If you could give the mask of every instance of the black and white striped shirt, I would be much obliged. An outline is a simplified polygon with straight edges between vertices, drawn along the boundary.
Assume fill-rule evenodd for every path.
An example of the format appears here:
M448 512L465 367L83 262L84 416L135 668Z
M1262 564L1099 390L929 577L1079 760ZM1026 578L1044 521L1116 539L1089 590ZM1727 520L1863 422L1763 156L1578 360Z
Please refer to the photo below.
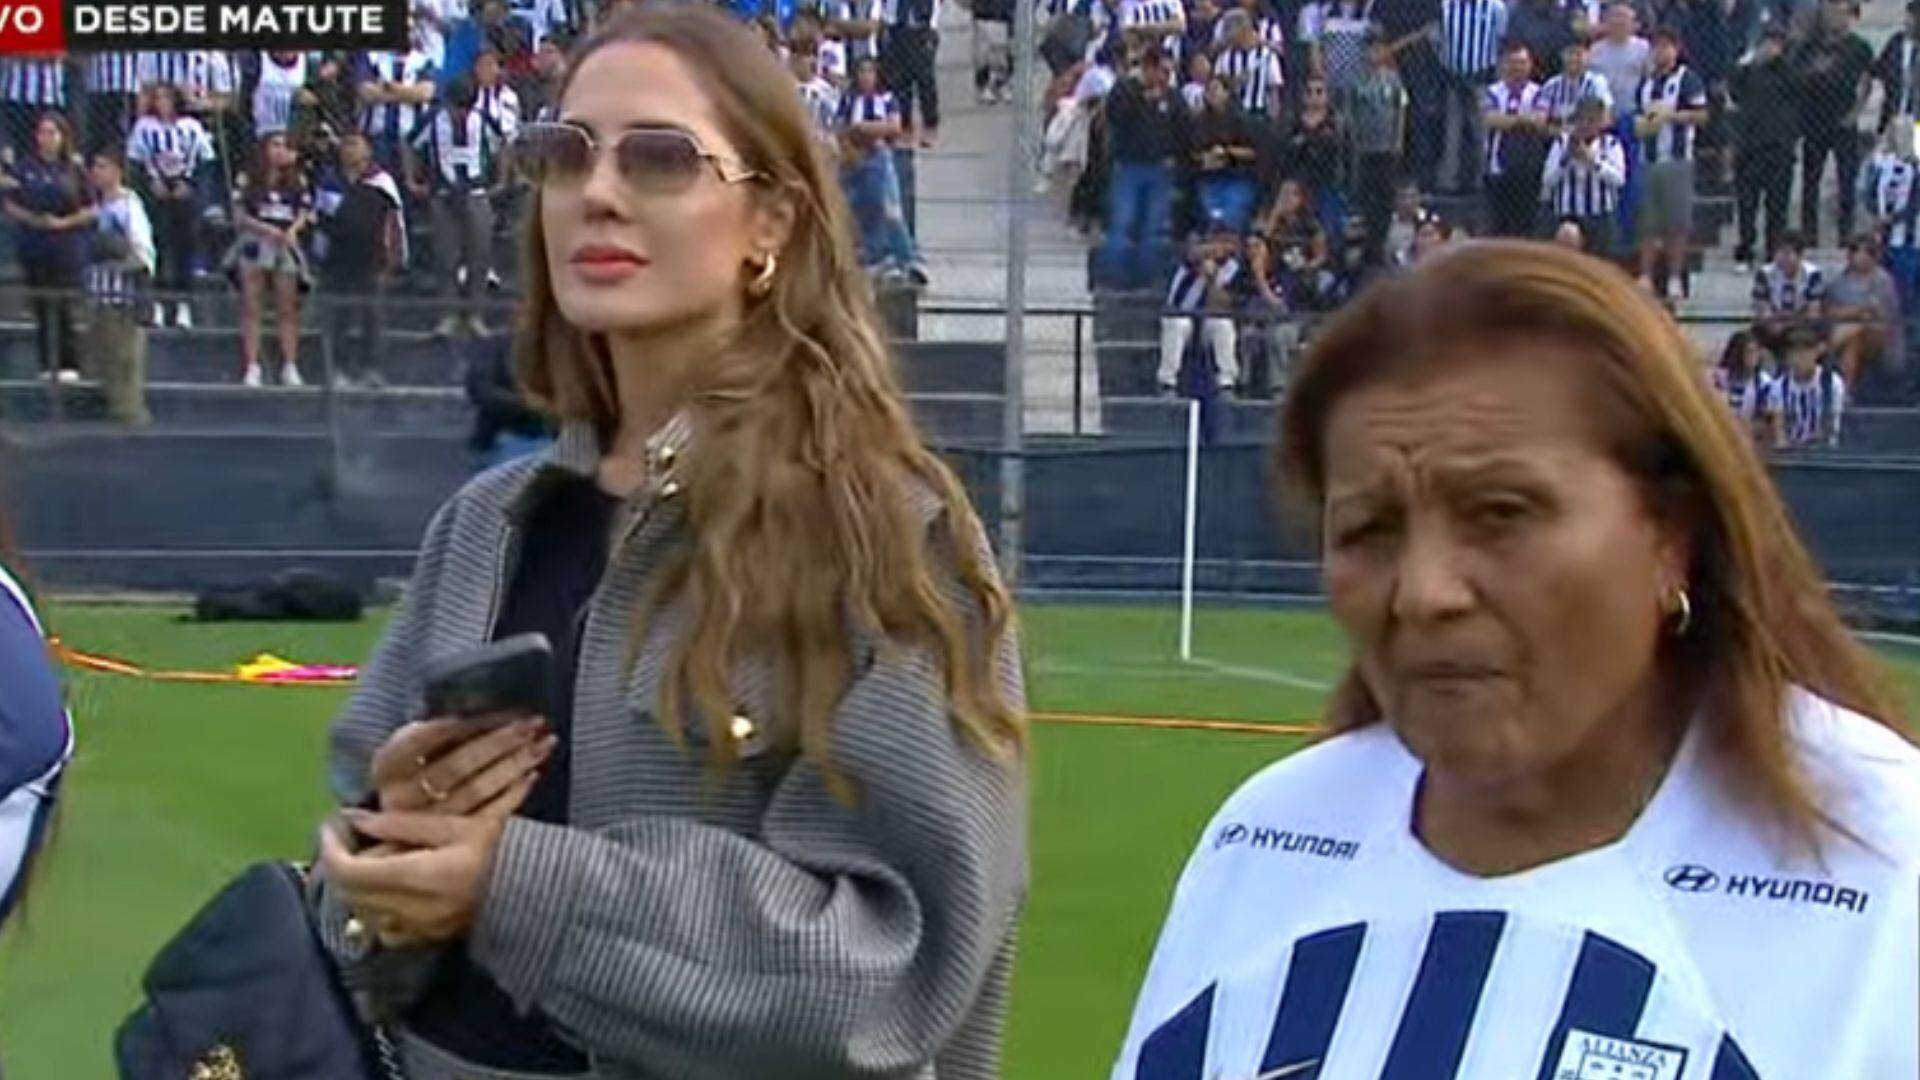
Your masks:
M199 50L166 52L141 53L138 68L138 80L143 87L159 83L169 83L185 94L214 94L231 95L237 90L233 62L225 52Z
M473 194L486 192L497 177L495 159L504 141L504 135L495 124L477 109L467 109L463 118L456 118L451 109L435 104L423 113L409 139L410 146L423 155L431 185L442 194Z
M1809 380L1801 381L1788 372L1773 380L1768 388L1767 411L1779 421L1786 445L1797 447L1833 446L1839 443L1840 425L1846 402L1845 382L1835 370L1822 366Z
M433 63L424 52L415 51L403 54L383 52L366 54L359 65L358 78L404 86L432 85L435 75ZM380 102L366 105L361 112L361 129L370 137L376 139L403 139L412 131L422 106L397 102Z
M1665 76L1650 72L1640 84L1638 96L1638 112L1645 115L1655 103L1675 111L1699 111L1707 108L1706 87L1697 74L1682 63ZM1696 126L1669 122L1652 137L1639 139L1642 160L1649 163L1672 160L1686 161L1693 159Z
M1123 0L1121 11L1121 25L1123 29L1131 31L1141 27L1174 23L1185 26L1185 10L1179 0ZM1183 34L1171 33L1161 38L1160 46L1173 63L1178 64L1184 45Z
M103 200L96 205L95 229L123 237L129 250L126 259L88 263L83 270L83 289L89 301L97 305L124 308L134 307L140 300L139 292L143 279L154 272L156 261L155 241L150 219L139 196L131 191L123 189L117 197Z
M839 107L839 123L842 128L854 125L881 122L899 116L899 108L892 92L879 91L871 94L849 93L842 98Z
M1539 84L1528 81L1516 87L1504 82L1495 83L1487 88L1482 105L1483 112L1495 112L1510 117L1544 112L1544 105L1539 99L1541 88ZM1488 127L1485 133L1483 153L1488 176L1499 176L1504 174L1507 133Z
M1197 313L1206 309L1209 292L1216 288L1229 290L1239 278L1242 269L1238 259L1230 257L1218 263L1211 278L1201 274L1198 268L1183 262L1175 270L1166 299L1167 311Z
M1243 111L1261 115L1267 114L1273 101L1284 85L1283 69L1277 52L1269 45L1261 44L1246 48L1233 48L1220 53L1216 60L1215 74L1228 80Z
M256 135L263 137L272 133L285 131L290 127L297 93L306 84L310 59L307 53L295 53L291 63L283 64L275 60L273 56L263 53L260 58L259 74L254 85L252 100L252 116Z
M479 112L499 130L503 138L511 140L519 130L521 108L519 97L512 88L504 85L478 88L476 92L475 110Z
M885 21L884 0L833 0L829 9L835 21L880 23ZM848 37L844 43L849 61L854 62L869 57L877 56L879 51L879 35L877 31L871 35Z
M1592 70L1586 70L1576 79L1563 74L1551 76L1541 87L1540 99L1547 116L1558 125L1564 127L1571 124L1575 111L1580 103L1587 100L1597 100L1606 105L1611 115L1614 104L1611 88L1605 78Z
M0 61L0 100L15 104L54 107L64 106L67 100L65 66L61 60L9 59Z
M1815 304L1824 300L1826 295L1825 273L1816 265L1802 258L1797 275L1789 276L1774 262L1769 262L1756 270L1752 295L1755 302L1765 305L1767 311L1774 315L1792 315L1807 311Z
M1549 151L1542 178L1543 190L1557 216L1587 219L1613 214L1618 210L1620 193L1626 182L1627 168L1625 151L1619 139L1610 132L1603 132L1590 144L1593 148L1592 160L1583 162L1574 157L1575 135L1570 132L1557 138Z
M1908 249L1920 247L1920 230L1915 219L1920 214L1920 187L1915 180L1920 177L1920 162L1889 156L1876 164L1873 178L1871 212L1876 219L1885 223L1885 244L1888 249Z
M84 62L84 76L88 92L134 95L140 88L141 55L135 52L114 51L88 54Z
M158 116L148 115L140 118L135 124L129 137L126 154L129 161L147 170L153 179L172 182L191 178L199 166L217 161L216 149L204 126L195 118L177 115L171 120L162 120Z
M1475 76L1493 70L1508 23L1508 9L1503 0L1443 0L1441 7L1441 59L1447 70L1461 76Z

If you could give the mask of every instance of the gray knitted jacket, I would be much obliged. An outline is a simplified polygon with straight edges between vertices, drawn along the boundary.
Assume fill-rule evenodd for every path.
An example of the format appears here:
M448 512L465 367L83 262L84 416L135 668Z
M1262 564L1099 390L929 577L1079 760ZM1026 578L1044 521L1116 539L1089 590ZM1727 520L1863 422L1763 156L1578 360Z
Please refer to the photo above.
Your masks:
M674 468L692 448L684 415L651 443L653 468L593 601L579 647L567 826L515 817L503 834L467 950L523 1009L538 1006L591 1057L597 1077L731 1080L874 1077L956 1080L996 1076L1018 921L1027 881L1025 766L988 758L954 731L937 662L926 652L855 643L856 675L835 716L834 761L861 793L851 809L832 798L816 765L742 743L742 764L720 780L703 771L704 728L688 723L689 752L675 748L654 718L659 680L687 612L675 608L647 630L636 665L628 667L633 612L671 545L687 540ZM539 474L553 469L592 474L599 450L591 428L569 425L550 453L479 475L436 514L425 537L407 595L332 735L331 784L345 805L365 798L372 755L395 728L420 716L424 664L487 640L510 578L516 526ZM368 988L392 1014L433 954L417 950L359 953L342 936L347 913L322 878L313 889L322 933L350 986ZM733 691L748 719L766 711L771 680L765 664L742 663ZM1009 639L995 663L1011 702L1025 709L1017 646ZM925 492L915 498L931 536L959 526ZM965 541L986 545L970 521Z

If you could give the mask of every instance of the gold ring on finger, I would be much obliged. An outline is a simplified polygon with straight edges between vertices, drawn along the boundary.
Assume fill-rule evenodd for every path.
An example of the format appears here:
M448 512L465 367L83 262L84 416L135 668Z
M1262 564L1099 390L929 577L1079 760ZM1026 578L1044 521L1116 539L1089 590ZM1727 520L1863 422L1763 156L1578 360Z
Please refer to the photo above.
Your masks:
M357 916L351 916L345 920L342 931L343 937L349 947L356 950L364 949L368 942L369 936L366 924Z
M450 793L434 786L427 772L423 771L417 774L418 785L425 796L433 803L440 803L446 800Z

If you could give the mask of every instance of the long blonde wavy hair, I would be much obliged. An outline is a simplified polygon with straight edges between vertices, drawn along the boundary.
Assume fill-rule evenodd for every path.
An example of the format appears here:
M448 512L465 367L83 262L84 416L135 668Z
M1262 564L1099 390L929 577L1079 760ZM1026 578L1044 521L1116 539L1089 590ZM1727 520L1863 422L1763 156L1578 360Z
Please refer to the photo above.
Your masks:
M672 50L701 83L741 161L761 174L761 195L785 194L797 215L770 294L749 301L731 340L701 368L690 401L696 439L681 476L692 540L672 559L635 622L642 626L672 600L685 600L693 612L692 630L676 647L661 688L660 720L674 739L689 702L709 730L719 767L733 762L728 667L745 655L771 658L785 708L780 727L847 798L855 794L834 771L829 750L832 716L851 679L855 637L931 647L942 665L954 725L984 751L1015 752L1024 744L1025 722L1000 687L993 660L1012 624L1012 603L990 560L980 523L955 476L922 442L910 416L851 237L850 213L790 76L746 26L706 5L654 5L613 19L579 44L568 60L568 80L590 54L615 43L651 43ZM592 422L605 438L618 424L618 403L606 345L565 321L552 294L537 190L522 234L526 295L517 328L516 355L522 386L536 404L559 418ZM916 487L939 501L947 523L936 551L913 502Z

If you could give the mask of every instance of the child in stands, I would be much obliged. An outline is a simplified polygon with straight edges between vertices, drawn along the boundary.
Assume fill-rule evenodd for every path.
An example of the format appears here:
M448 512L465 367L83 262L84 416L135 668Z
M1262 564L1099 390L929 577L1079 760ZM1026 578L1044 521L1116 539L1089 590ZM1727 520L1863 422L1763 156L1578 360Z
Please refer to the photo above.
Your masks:
M1825 340L1814 325L1796 325L1787 332L1785 368L1769 387L1765 411L1772 446L1776 449L1813 449L1839 446L1848 389L1845 380L1829 361Z

